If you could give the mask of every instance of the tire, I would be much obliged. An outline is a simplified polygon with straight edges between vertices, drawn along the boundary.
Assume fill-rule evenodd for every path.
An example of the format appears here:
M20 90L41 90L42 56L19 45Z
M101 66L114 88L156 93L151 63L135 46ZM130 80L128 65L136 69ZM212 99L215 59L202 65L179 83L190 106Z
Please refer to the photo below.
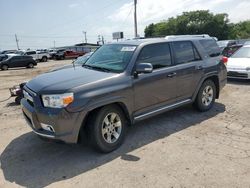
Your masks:
M27 66L27 68L34 68L34 64L33 63L29 63Z
M202 85L200 88L195 100L194 105L198 111L204 112L210 110L213 106L215 101L216 93L216 87L213 81L211 80L206 80Z
M8 65L2 65L1 68L3 71L8 70L9 66L8 68Z
M97 117L96 115L91 117L88 122L88 131L90 138L90 142L92 146L96 149L101 152L107 153L112 151L118 148L123 142L126 134L127 126L127 122L123 112L118 106L113 105L109 105L104 107L97 111Z
M22 97L18 96L15 98L15 102L17 105L21 105L20 104Z
M45 56L43 56L41 60L43 62L47 62L48 58Z

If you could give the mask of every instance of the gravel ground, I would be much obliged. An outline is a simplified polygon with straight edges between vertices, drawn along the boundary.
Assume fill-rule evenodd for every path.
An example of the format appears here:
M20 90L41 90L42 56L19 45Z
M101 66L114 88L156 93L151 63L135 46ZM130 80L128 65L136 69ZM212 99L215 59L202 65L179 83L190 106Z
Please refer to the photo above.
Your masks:
M177 109L139 123L134 126L130 127L125 143L117 150L108 154L101 154L97 153L87 146L61 144L41 141L36 135L32 133L22 117L20 106L14 105L14 97L0 104L0 187L43 187L47 186L56 187L164 187L250 187L250 82L244 81L230 81L223 90L213 109L205 113L199 113L189 106ZM29 79L54 67L66 64L70 64L71 60L66 61L50 61L46 63L39 63L35 69L17 69L0 72L0 101L9 97L8 88L16 84Z

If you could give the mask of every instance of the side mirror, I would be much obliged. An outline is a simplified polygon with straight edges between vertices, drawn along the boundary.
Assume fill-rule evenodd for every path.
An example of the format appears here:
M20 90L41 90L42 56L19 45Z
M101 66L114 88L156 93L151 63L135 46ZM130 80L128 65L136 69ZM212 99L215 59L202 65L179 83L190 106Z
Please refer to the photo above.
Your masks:
M144 73L152 73L153 69L153 67L151 63L139 63L141 64L137 64L136 67L136 72L137 74Z

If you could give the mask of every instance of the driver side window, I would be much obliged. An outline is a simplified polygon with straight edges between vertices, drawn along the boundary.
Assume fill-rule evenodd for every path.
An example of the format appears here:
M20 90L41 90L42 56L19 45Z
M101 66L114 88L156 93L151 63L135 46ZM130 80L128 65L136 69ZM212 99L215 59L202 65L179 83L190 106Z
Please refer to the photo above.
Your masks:
M170 47L168 43L159 43L157 44L151 44L144 47L143 48L140 53L137 60L137 63L150 63L153 65L153 69L157 69L166 67L171 66L172 62L171 61Z

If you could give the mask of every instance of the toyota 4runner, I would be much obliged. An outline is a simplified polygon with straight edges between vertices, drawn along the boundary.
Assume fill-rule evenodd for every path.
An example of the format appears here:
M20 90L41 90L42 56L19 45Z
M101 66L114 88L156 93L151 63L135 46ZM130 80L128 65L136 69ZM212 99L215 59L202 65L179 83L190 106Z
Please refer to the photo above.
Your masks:
M220 54L220 50L215 40L207 35L199 35L197 36L169 36L165 38L154 39L132 40L103 45L91 56L83 66L69 68L58 71L46 73L38 76L26 84L23 91L24 97L21 102L24 116L34 133L40 136L69 143L76 143L83 137L87 138L94 147L103 152L109 152L119 147L125 138L127 126L136 122L156 115L163 112L191 103L200 111L206 111L213 107L215 99L219 97L220 91L226 83L227 72L224 64L225 59Z

